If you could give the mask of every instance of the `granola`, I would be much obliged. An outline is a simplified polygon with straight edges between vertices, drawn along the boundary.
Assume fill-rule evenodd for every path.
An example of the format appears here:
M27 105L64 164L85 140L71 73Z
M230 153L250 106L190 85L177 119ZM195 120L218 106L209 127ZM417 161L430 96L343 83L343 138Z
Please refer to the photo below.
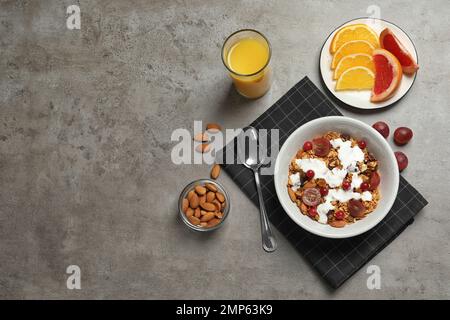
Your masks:
M368 214L374 211L380 199L379 185L380 177L378 170L378 161L368 149L364 140L358 140L345 134L331 131L310 141L305 142L303 146L296 154L289 167L288 192L291 199L298 207L301 213L323 224L327 224L339 228L364 218Z

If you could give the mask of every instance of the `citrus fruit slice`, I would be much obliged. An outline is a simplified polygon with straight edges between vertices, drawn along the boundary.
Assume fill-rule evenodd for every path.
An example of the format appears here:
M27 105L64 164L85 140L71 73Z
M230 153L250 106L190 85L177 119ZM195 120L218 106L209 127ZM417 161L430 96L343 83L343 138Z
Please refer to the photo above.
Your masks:
M332 70L336 69L336 67L340 61L343 57L351 54L362 53L369 54L371 55L374 49L375 49L373 45L366 41L362 40L353 40L355 41L350 41L341 46L335 53L333 56L331 67Z
M374 87L375 74L369 69L365 67L358 66L349 69L342 73L342 74L338 79L336 85L336 91L351 90L370 90Z
M392 53L396 57L400 63L402 67L403 72L406 74L413 74L417 71L419 67L416 62L412 56L389 28L385 28L380 35L380 44L381 48L385 49Z
M375 68L375 82L372 91L371 102L379 102L384 101L391 97L394 94L400 83L402 78L402 67L399 61L393 54L388 51L384 49L377 49L373 51L373 57Z
M334 54L341 46L350 41L359 40L364 40L372 44L375 48L379 48L379 39L377 33L366 24L355 24L349 25L343 27L337 31L332 40L329 50L331 54Z
M333 78L335 80L339 78L343 72L353 67L360 66L361 66L365 67L369 69L373 72L375 71L373 62L372 55L358 53L360 54L353 54L343 57L340 61L336 67L334 71Z

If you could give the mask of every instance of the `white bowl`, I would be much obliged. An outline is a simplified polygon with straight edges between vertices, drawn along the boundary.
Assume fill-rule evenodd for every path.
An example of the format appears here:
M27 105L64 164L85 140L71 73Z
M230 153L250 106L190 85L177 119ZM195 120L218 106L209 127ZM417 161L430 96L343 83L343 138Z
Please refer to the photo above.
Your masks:
M301 126L290 135L283 145L277 157L274 172L274 181L277 195L280 202L285 211L293 221L306 230L317 235L329 238L349 238L363 233L374 227L384 218L391 208L397 195L399 183L399 171L395 156L387 141L372 127L358 120L341 116L331 116L313 120ZM324 134L329 131L334 131L347 134L357 139L365 139L368 148L378 161L381 179L380 188L381 198L376 209L364 218L342 228L334 228L329 225L321 224L302 214L296 204L291 201L287 191L288 175L289 164L305 141Z

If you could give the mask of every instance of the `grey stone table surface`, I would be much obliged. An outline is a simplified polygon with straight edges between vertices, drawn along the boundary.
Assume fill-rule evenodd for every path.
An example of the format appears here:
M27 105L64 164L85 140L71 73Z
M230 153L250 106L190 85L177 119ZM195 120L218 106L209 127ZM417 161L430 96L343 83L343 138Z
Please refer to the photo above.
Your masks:
M450 32L450 3L446 1L319 1L150 1L146 0L120 1L40 1L0 0L0 298L97 298L277 299L450 298L450 257L449 168ZM177 218L176 206L180 190L190 181L208 175L209 167L205 165L174 165L171 160L171 133L177 128L192 129L194 120L217 121L227 128L243 127L262 113L295 83L306 75L319 86L318 55L325 37L337 26L350 19L363 16L370 5L379 5L381 17L402 27L413 38L419 54L420 71L411 92L395 106L378 112L364 113L341 109L344 114L370 123L386 119L392 127L406 125L414 130L413 142L401 149L409 155L410 166L403 174L430 202L411 227L370 262L381 267L381 290L368 290L366 268L362 269L338 290L332 292L318 277L302 256L278 233L279 248L274 254L265 254L261 248L258 210L224 173L220 178L232 197L233 209L225 227L207 236L190 232ZM262 99L248 101L236 95L220 59L220 47L228 34L243 27L255 28L266 34L273 45L274 86ZM66 29L66 7L77 3L81 9L81 30ZM66 269L70 264L81 267L81 290L68 290Z

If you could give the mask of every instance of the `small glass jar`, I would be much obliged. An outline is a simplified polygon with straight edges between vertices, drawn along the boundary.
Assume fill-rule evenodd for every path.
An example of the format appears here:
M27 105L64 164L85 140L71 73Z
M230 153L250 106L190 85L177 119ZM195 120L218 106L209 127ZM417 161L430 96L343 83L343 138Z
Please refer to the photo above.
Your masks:
M231 207L230 198L228 194L222 185L216 181L209 179L198 179L188 184L183 190L180 195L178 204L179 210L179 215L182 220L186 226L193 230L201 232L207 232L215 230L221 227L224 223L230 211ZM212 227L204 227L192 224L187 218L182 208L183 199L186 198L188 193L193 190L195 186L200 185L204 185L207 183L213 184L216 187L218 191L224 195L226 205L223 211L223 217L221 218L219 223Z

